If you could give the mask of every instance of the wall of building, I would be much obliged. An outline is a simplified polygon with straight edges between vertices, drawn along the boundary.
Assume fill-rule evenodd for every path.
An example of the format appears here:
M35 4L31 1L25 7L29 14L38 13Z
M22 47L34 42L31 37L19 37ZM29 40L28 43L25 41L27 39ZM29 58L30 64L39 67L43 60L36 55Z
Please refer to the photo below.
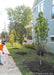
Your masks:
M35 42L34 36L35 36L34 28L36 21L37 16L38 18L38 5L43 1L44 1L43 10L43 16L47 19L48 19L49 24L49 28L50 30L48 34L48 40L47 44L50 48L49 52L50 50L50 52L54 52L54 42L52 42L50 37L53 36L54 36L54 19L51 19L51 15L52 5L52 0L38 0L37 5L36 5L34 10L33 13L33 42Z

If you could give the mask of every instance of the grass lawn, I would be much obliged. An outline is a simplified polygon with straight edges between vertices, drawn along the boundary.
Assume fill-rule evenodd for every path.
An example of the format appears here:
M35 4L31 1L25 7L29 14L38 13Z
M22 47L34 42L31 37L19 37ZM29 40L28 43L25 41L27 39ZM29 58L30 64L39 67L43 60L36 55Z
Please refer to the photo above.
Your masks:
M22 46L18 43L16 43L16 47L20 49L13 49L15 46L15 42L13 46L13 48L10 43L6 43L6 46L10 53L11 54L16 55L14 56L13 57L13 58L16 64L19 68L22 73L22 75L32 75L32 73L29 69L25 69L26 66L24 66L22 65L25 60L26 62L29 61L33 61L41 58L37 55L37 54L35 50L30 49L26 48L23 46ZM46 62L54 63L54 56L46 55L44 56L40 59L44 60L48 61ZM26 52L27 54L23 56L15 53L17 52ZM53 66L54 66L54 65L53 64Z

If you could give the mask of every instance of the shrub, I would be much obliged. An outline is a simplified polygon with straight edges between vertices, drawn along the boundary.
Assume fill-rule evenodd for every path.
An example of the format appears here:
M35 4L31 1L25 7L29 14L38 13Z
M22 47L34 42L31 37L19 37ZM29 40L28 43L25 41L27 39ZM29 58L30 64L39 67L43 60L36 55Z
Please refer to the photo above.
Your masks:
M14 36L13 31L11 31L10 36L10 42L12 45L13 47L14 40Z
M27 42L25 39L24 42Z
M28 48L35 49L35 46L30 44L25 44L24 46Z

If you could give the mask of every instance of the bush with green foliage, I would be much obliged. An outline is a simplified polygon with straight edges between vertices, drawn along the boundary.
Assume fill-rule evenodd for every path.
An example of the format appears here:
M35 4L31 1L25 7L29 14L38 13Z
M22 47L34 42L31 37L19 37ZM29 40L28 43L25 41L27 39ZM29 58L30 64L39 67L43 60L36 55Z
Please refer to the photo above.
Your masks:
M16 43L17 39L17 35L15 29L13 33L14 35L14 40Z
M12 45L13 47L14 40L14 36L13 31L11 31L10 36L10 42Z
M25 44L24 46L28 48L35 49L35 46L30 44Z
M24 35L23 37L24 33L24 31L25 29L23 25L20 25L18 33L18 36L19 40L18 40L20 44L22 44L24 39Z

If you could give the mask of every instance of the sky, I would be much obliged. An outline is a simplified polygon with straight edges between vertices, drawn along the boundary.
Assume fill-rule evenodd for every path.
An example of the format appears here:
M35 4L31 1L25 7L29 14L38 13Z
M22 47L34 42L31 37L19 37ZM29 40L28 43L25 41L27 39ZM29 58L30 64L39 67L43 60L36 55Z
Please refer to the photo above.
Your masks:
M33 6L34 0L0 0L0 33L5 30L8 31L8 26L9 22L8 17L6 10L6 8L10 8L8 7L15 8L17 6L19 6L25 4L23 5L28 6L32 8Z

